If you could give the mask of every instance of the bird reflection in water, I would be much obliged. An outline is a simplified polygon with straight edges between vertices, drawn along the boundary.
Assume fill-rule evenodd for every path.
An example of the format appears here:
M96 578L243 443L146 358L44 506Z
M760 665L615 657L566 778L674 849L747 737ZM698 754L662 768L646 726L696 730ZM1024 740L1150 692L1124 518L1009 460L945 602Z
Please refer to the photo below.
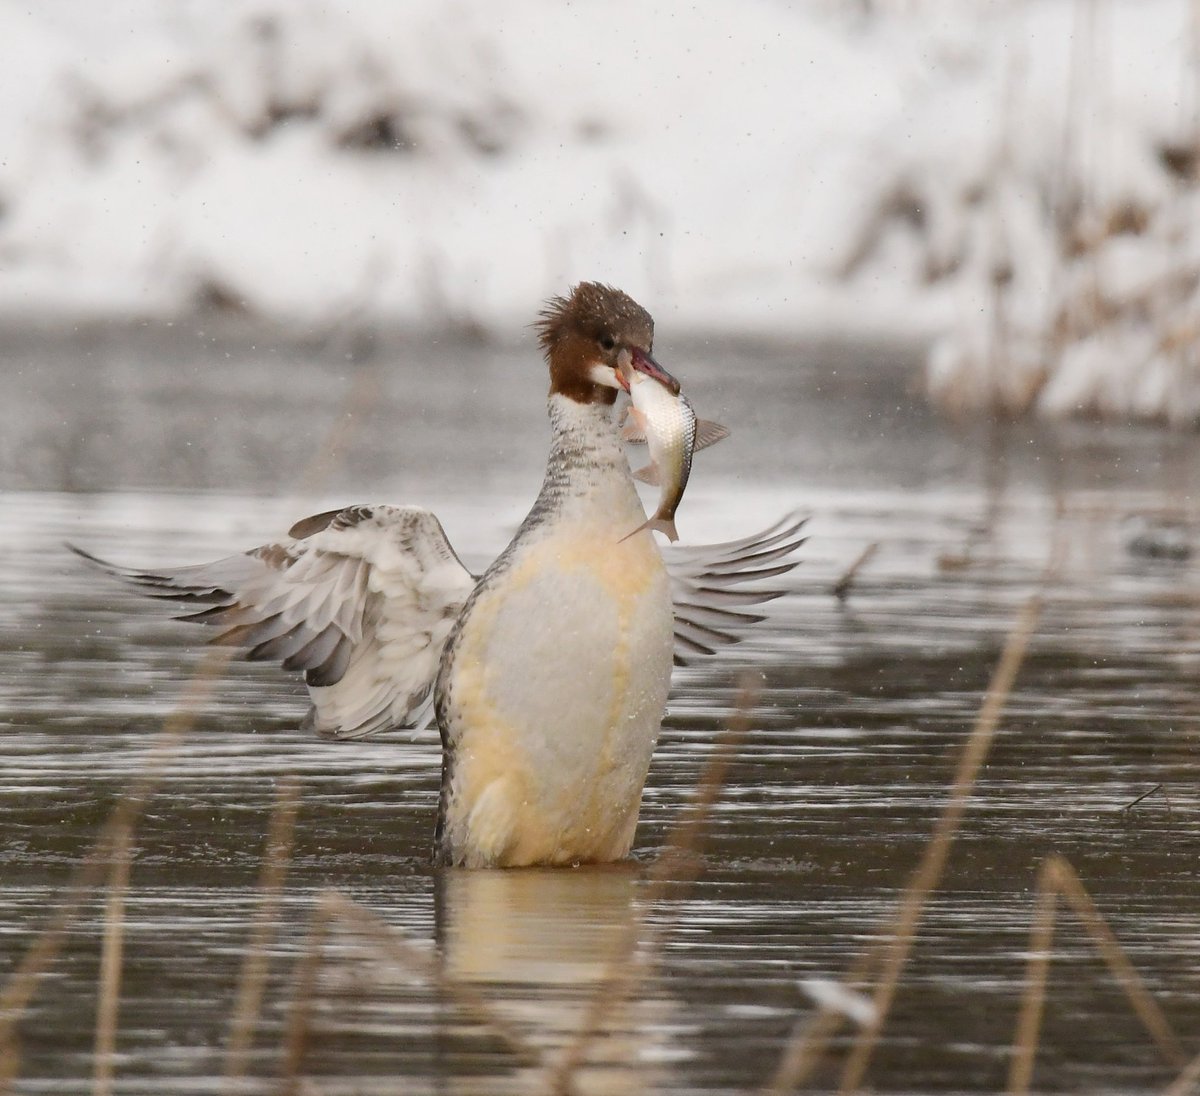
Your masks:
M570 1083L578 1093L636 1093L661 1083L666 1063L672 1056L672 1006L652 974L625 996L613 981L627 976L635 959L639 920L645 913L639 898L640 867L624 863L568 870L528 869L489 871L450 869L439 873L436 884L438 931L447 983L472 986L542 1054L542 1070L550 1072L575 1050L580 1035L595 1026ZM445 1011L447 1024L441 1033L447 1074L455 1074L455 1059L463 1060L464 1040L478 1039L480 1029L458 1008ZM511 1077L513 1093L532 1082L531 1072L523 1068ZM462 1091L477 1091L469 1079Z

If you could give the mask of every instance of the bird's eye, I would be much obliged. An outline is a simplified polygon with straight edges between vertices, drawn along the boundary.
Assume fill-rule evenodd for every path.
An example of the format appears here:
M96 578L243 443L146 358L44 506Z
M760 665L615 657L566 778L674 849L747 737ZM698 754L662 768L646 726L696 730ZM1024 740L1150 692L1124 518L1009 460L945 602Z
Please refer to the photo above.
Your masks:
M611 351L616 346L616 341L614 337L608 334L604 334L599 339L599 343L602 348L607 351Z

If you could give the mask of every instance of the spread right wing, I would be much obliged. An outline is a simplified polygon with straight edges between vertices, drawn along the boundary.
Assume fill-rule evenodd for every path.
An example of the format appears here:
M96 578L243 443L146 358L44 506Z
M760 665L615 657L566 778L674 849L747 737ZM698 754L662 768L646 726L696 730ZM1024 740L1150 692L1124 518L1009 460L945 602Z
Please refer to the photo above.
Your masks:
M807 519L791 513L769 528L745 538L722 543L688 547L670 546L661 550L671 580L674 609L674 664L685 666L700 657L714 654L719 647L739 642L746 627L765 619L760 613L743 611L745 607L761 604L785 595L788 586L774 582L767 586L758 585L764 580L776 580L794 569L800 561L790 558L806 541L803 531Z
M336 738L359 738L394 727L410 726L424 713L447 637L477 580L460 562L435 515L423 508L377 505L348 507L304 519L292 527L288 539L205 565L151 571L117 567L71 546L83 558L157 596L201 607L179 618L221 629L210 642L247 648L247 659L279 661L286 670L304 671L313 707L304 725Z

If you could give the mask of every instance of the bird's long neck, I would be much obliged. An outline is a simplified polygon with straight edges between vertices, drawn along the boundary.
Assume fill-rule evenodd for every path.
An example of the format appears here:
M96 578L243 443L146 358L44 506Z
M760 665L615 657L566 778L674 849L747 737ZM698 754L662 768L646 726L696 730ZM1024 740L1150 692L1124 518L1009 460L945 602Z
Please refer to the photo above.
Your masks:
M552 442L543 484L530 519L539 514L541 520L600 519L624 524L641 510L610 405L595 403L581 403L560 394L551 394L548 404L552 430Z

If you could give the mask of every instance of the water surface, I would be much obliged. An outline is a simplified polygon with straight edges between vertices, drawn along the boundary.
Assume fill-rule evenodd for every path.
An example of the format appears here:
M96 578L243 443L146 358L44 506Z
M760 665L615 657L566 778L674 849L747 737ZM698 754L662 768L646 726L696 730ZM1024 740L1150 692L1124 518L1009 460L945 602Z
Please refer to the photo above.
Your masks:
M1129 547L1141 528L1158 538L1168 518L1196 535L1197 438L1137 428L952 425L934 418L912 393L913 355L883 346L670 345L662 332L657 353L684 381L699 412L731 426L732 439L700 455L678 523L685 541L721 540L765 526L791 508L811 513L811 537L786 597L742 645L677 675L631 866L554 872L434 872L427 863L438 785L437 735L411 732L364 743L327 743L297 731L304 690L272 667L235 663L200 708L139 824L129 893L116 1074L118 1092L221 1092L224 1038L256 904L262 850L278 780L294 775L304 792L252 1067L256 1091L273 1091L292 986L318 893L337 887L430 952L450 978L477 987L548 1061L578 1032L623 940L653 935L656 964L607 1020L577 1084L579 1092L746 1092L769 1078L793 1025L813 1009L801 981L839 978L888 914L923 852L1007 633L1042 575L1054 535L1066 546L1062 564L942 884L932 901L868 1080L878 1092L988 1091L1003 1087L1026 959L1036 868L1052 852L1070 859L1191 1054L1200 1049L1200 828L1196 787L1200 689L1200 582L1195 559L1152 558ZM0 977L23 955L202 661L195 630L86 569L61 547L66 539L123 562L198 562L275 538L302 515L349 502L418 502L435 508L468 565L482 568L511 535L538 487L546 444L544 377L529 347L495 348L454 341L289 340L195 322L175 328L9 333L0 350L8 397L0 408L0 833ZM319 1093L537 1092L539 1077L465 1011L452 990L382 961L357 934L335 928L317 986L304 1069ZM1046 1090L1151 1092L1173 1077L1074 920L1061 914L1035 1085ZM21 1093L89 1093L102 903L89 904L22 1021ZM749 724L704 840L696 880L657 891L645 880L733 709L744 669L762 676ZM830 589L869 543L880 547L843 602Z

